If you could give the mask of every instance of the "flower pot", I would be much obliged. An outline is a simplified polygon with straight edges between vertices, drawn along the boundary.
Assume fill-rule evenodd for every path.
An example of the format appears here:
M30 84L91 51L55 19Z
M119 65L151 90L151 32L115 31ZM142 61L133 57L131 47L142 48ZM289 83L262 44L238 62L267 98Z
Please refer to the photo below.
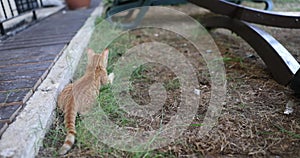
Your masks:
M72 10L86 8L88 8L90 5L91 0L65 0L66 3L69 9Z

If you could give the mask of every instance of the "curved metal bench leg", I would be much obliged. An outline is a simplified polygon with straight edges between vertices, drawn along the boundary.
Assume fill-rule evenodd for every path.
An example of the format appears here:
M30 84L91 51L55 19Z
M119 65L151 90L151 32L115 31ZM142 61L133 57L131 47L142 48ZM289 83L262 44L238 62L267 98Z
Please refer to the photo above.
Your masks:
M298 71L297 72L294 76L294 77L291 82L290 85L291 89L294 90L294 91L297 97L298 96L299 98L300 94L300 70Z
M201 7L208 9L217 14L225 15L236 19L258 24L277 27L288 28L300 28L300 20L299 15L295 14L296 15L280 13L273 12L269 12L262 10L253 9L248 7L246 7L232 3L230 3L225 0L187 0L190 2Z
M237 4L241 4L242 2L242 0L227 0L225 1L231 2Z
M273 1L271 0L250 0L250 1L258 3L265 3L265 8L263 9L268 10L272 10L273 8ZM231 2L236 4L240 4L243 3L241 2L246 0L244 0L227 0L225 1Z
M230 30L236 33L255 49L255 50L262 59L267 66L276 81L281 84L287 85L294 79L294 75L296 74L300 67L299 63L295 59L288 51L284 46L283 46L275 39L270 35L264 31L252 25L242 21L236 20L223 16L212 16L214 17L205 18L200 21L205 27L210 28L225 28Z
M253 0L253 2L261 2L265 3L265 10L272 10L273 8L273 1L271 0Z

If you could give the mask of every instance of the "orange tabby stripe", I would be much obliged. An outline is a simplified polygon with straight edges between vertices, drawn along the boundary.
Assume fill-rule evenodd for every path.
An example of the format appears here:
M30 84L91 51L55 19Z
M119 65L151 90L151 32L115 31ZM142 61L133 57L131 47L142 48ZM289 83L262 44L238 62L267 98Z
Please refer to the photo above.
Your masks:
M72 122L68 122L67 125L67 129L71 129L75 127L73 123Z
M72 130L68 131L68 133L74 135L75 136L76 135L76 131L75 130Z
M71 147L73 144L70 140L67 140L67 142L66 140L64 144L66 144Z

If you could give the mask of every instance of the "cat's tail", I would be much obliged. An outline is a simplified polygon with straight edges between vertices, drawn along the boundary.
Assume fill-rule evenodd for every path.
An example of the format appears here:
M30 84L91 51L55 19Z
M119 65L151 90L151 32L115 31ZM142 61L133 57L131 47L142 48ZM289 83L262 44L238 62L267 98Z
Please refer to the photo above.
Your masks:
M64 113L65 126L67 130L67 134L63 145L60 149L59 152L60 155L63 155L67 153L71 148L75 141L75 137L76 133L75 124L76 119L77 111L75 108L74 99L72 98L69 103L69 104L65 106L64 111L65 115Z

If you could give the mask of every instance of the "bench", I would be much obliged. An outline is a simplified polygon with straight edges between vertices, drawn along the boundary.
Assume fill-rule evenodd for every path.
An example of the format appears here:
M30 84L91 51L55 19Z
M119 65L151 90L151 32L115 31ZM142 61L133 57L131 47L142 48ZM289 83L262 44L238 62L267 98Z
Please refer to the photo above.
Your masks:
M185 0L114 0L109 6L106 10L106 16L108 17L117 13L133 8L145 6L149 6L168 5L173 5L186 3L189 1ZM265 10L272 10L273 6L273 4L272 0L226 0L229 2L240 4L243 2L241 1L249 1L257 3L265 3Z
M283 28L300 28L300 15L293 15L285 13L278 13L270 11L273 6L273 2L270 0L251 0L252 2L265 3L265 10L261 10L255 9L241 5L242 0L189 0L187 1L201 7L205 8L216 14L213 16L204 17L200 20L202 25L204 25L207 29L218 28L225 28L234 32L246 41L258 54L267 66L269 69L273 77L279 84L288 85L298 94L300 94L300 65L296 60L284 46L269 34L260 28L250 23ZM117 1L106 11L108 21L114 22L110 17L115 13L129 9L132 3L137 1ZM143 7L133 22L127 23L118 23L119 26L126 29L133 28L140 23L148 7ZM135 3L134 7L145 6L158 5L155 0L147 0L143 1L139 1L139 3ZM168 4L169 1L160 1L164 4ZM130 10L127 16L130 16ZM185 1L179 1L183 3ZM123 6L127 7L122 8Z
M117 21L112 19L112 16L116 14L127 10L129 12L124 16L120 17L116 20L121 19L126 19L130 18L133 14L133 12L132 8L136 8L141 7L139 12L134 21L127 23L122 22L119 26L125 29L133 28L137 26L143 18L146 13L148 9L142 6L149 6L170 5L174 5L183 4L189 2L186 0L115 0L111 3L106 4L106 8L105 15L108 20L108 21L112 22ZM244 1L248 1L256 3L264 3L265 5L265 10L272 10L273 6L273 4L272 0L226 0L226 1L237 4L241 4Z

